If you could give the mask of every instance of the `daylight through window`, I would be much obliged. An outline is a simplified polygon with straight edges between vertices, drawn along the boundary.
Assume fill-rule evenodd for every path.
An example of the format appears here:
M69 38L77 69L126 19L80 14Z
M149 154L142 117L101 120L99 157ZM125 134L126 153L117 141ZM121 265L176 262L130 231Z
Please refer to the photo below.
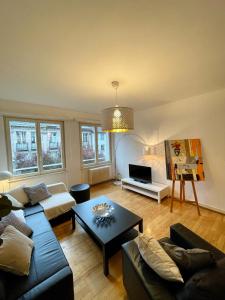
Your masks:
M14 176L33 173L35 174L55 170L61 169L64 167L63 156L63 141L62 137L63 131L63 122L54 122L30 120L28 121L24 120L7 118L6 120L8 136L8 142L10 150L9 153L9 160L10 168Z
M80 128L81 130L81 147L82 161L83 165L88 165L102 163L110 162L111 159L110 154L110 137L109 133L103 132L101 127L98 125L91 125L81 124Z

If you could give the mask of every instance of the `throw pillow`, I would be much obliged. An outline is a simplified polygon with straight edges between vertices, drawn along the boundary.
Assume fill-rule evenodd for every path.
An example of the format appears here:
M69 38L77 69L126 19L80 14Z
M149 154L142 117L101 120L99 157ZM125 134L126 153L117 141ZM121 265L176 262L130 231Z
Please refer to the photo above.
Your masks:
M0 238L4 241L0 247L0 269L4 271L12 273L21 276L29 274L30 263L33 246L33 241L27 237L15 228L9 224L5 229Z
M214 266L206 268L196 273L186 282L184 287L176 294L176 299L181 300L217 300L221 299L221 300L225 298L225 286L224 282L225 274L225 257L217 262Z
M164 242L160 242L163 248L166 252L168 254L181 270L190 274L192 274L201 269L211 265L215 262L214 258L210 251L205 250L196 248L192 249L186 249Z
M41 201L46 199L52 196L51 192L50 194L45 183L40 183L40 184L29 187L25 187L23 188L29 199L32 205L34 205Z
M13 206L17 207L21 207L22 208L23 207L22 203L21 203L17 200L15 199L17 198L15 198L9 194L5 193L0 194L3 195L7 196L7 197L11 202Z
M20 186L19 186L12 190L8 191L7 196L8 194L11 195L13 197L19 202L23 205L24 205L29 202L29 200L26 194L23 189L24 185Z
M14 214L21 222L26 223L26 220L24 216L24 212L21 208L21 210L14 210L13 212Z
M141 234L139 237L138 242L138 246L140 253L142 257L149 266L162 278L166 280L171 281L183 282L183 279L179 270L175 263L173 261L161 246L157 240L145 234Z
M26 223L22 222L21 221L13 212L10 212L7 216L3 217L0 222L0 235L2 234L7 226L10 225L14 226L15 228L27 236L29 236L31 235L33 231L32 230Z

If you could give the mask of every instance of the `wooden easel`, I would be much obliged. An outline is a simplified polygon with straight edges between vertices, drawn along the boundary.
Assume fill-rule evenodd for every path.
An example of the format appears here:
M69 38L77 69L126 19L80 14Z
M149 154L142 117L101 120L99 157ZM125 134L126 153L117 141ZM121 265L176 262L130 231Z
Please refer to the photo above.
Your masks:
M176 180L178 181L180 181L180 199L178 199L182 202L185 202L185 180ZM192 179L191 182L193 190L195 200L196 208L197 206L197 211L199 216L201 215L200 212L200 208L199 208L197 195L194 181ZM173 212L173 203L174 199L175 183L176 179L175 181L173 178L172 183L172 192L171 199L170 212Z

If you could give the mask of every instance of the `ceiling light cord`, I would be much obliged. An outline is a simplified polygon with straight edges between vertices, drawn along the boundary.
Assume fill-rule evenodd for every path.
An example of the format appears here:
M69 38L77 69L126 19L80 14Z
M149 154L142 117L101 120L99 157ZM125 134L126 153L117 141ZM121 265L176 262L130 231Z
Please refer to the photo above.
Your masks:
M119 82L117 81L112 81L112 83L111 83L113 88L115 89L115 107L116 107L120 106L118 104L118 94Z
M115 88L115 107L118 107L118 103L117 98L118 98L118 94L117 89L119 88Z

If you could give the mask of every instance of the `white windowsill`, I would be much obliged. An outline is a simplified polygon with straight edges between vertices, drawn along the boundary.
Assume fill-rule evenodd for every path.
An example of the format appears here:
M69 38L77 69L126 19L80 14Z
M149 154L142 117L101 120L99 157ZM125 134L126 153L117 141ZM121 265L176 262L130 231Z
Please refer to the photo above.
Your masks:
M29 180L30 179L44 176L49 175L53 175L66 173L66 169L62 169L57 171L52 172L48 172L40 174L41 173L37 174L33 174L28 176L19 176L17 177L18 176L12 177L9 181L9 183L13 183L21 181Z

